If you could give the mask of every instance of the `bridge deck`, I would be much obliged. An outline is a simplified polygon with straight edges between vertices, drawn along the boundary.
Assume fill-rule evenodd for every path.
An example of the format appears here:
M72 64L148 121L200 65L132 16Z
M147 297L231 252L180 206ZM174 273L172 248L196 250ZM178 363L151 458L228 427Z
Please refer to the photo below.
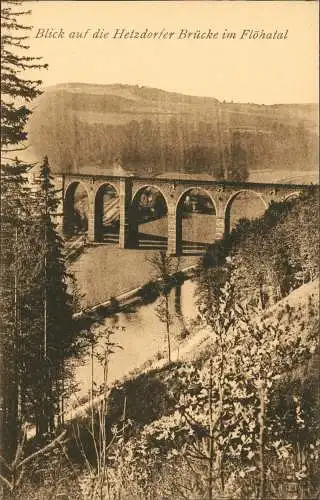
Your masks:
M282 183L251 182L245 181L219 180L180 179L182 178L168 178L148 177L132 175L124 176L116 176L100 174L72 173L68 174L62 173L57 173L56 176L61 176L67 179L89 179L118 181L122 179L130 179L133 181L138 181L150 184L163 184L194 185L198 187L203 186L239 187L258 188L272 188L276 187L283 188L291 188L295 187L299 189L306 188L310 188L316 186L320 184Z

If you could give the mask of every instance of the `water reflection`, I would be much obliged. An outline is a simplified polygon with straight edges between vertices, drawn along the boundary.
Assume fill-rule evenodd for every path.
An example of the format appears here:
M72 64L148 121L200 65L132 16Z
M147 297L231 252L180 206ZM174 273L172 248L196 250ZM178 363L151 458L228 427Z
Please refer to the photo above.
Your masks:
M159 353L164 353L166 346L166 337L165 324L160 322L156 314L158 300L152 303L117 313L114 317L105 319L103 323L96 328L97 333L108 327L117 326L111 342L121 345L122 349L117 349L110 357L108 379L109 384L120 378L139 367ZM171 327L172 347L172 361L177 360L179 343L186 334L189 320L194 318L197 314L194 298L195 283L188 281L179 287L172 289L170 294L169 305L173 320ZM84 360L84 364L76 369L76 381L80 387L78 398L88 393L91 387L91 359L88 355ZM94 380L97 387L103 383L103 369L95 359L93 369Z

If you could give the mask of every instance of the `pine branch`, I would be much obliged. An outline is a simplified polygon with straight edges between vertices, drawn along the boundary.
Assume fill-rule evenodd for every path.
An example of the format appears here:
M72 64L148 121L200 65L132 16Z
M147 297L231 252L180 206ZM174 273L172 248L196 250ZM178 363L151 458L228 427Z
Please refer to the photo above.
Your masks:
M32 28L33 27L22 25L17 23L11 18L9 18L5 16L2 16L9 22L2 22L1 24L1 28L4 29L4 28L10 30L31 30Z

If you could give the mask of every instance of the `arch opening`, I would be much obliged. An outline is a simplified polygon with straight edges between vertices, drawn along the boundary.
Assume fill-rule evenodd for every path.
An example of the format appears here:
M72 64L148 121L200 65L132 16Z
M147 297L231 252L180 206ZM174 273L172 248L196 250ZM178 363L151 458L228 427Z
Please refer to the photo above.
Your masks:
M177 252L181 254L200 255L204 253L209 245L215 241L216 225L216 210L214 202L211 196L206 190L198 188L191 188L182 194L178 202L176 211L177 237Z
M72 182L67 188L64 199L64 218L63 229L64 235L68 238L72 237L76 235L85 233L88 229L88 222L89 200L88 193L85 185L80 182Z
M154 250L167 249L168 237L168 207L166 199L159 189L153 186L144 186L134 194L131 205L129 221L130 246L136 248L144 249L145 250L150 249Z
M120 211L120 200L118 192L114 186L108 183L105 183L98 188L95 198L95 215L94 219L95 223L95 241L98 241L108 243L119 243Z
M227 203L225 211L225 231L227 235L242 219L251 220L262 216L265 212L268 206L268 205L261 194L251 190L241 190L230 197Z

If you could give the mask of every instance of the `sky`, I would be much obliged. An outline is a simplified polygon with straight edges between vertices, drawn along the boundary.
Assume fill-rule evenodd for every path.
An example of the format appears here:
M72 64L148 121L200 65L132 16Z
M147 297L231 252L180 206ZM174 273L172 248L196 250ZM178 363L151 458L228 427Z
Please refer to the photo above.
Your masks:
M244 2L210 1L151 2L63 1L26 1L33 14L25 18L25 23L33 26L30 36L30 51L32 55L43 57L43 62L49 63L49 69L38 74L33 71L32 77L41 77L44 87L56 84L70 82L105 84L120 83L148 86L186 94L215 97L221 100L240 102L253 102L262 104L318 102L318 2L292 1L258 1ZM170 39L135 39L113 38L117 30L159 32L163 30L174 33ZM284 39L254 39L249 37L250 30L268 33L283 33ZM217 33L216 38L193 39L193 34L198 30L203 34ZM98 29L104 33L109 33L108 38L92 38ZM86 38L70 38L72 33L84 33L88 30ZM235 38L222 38L225 31L235 33ZM63 38L51 38L49 32L58 34L63 30ZM191 34L188 40L180 31ZM246 37L241 38L243 31L248 29Z

